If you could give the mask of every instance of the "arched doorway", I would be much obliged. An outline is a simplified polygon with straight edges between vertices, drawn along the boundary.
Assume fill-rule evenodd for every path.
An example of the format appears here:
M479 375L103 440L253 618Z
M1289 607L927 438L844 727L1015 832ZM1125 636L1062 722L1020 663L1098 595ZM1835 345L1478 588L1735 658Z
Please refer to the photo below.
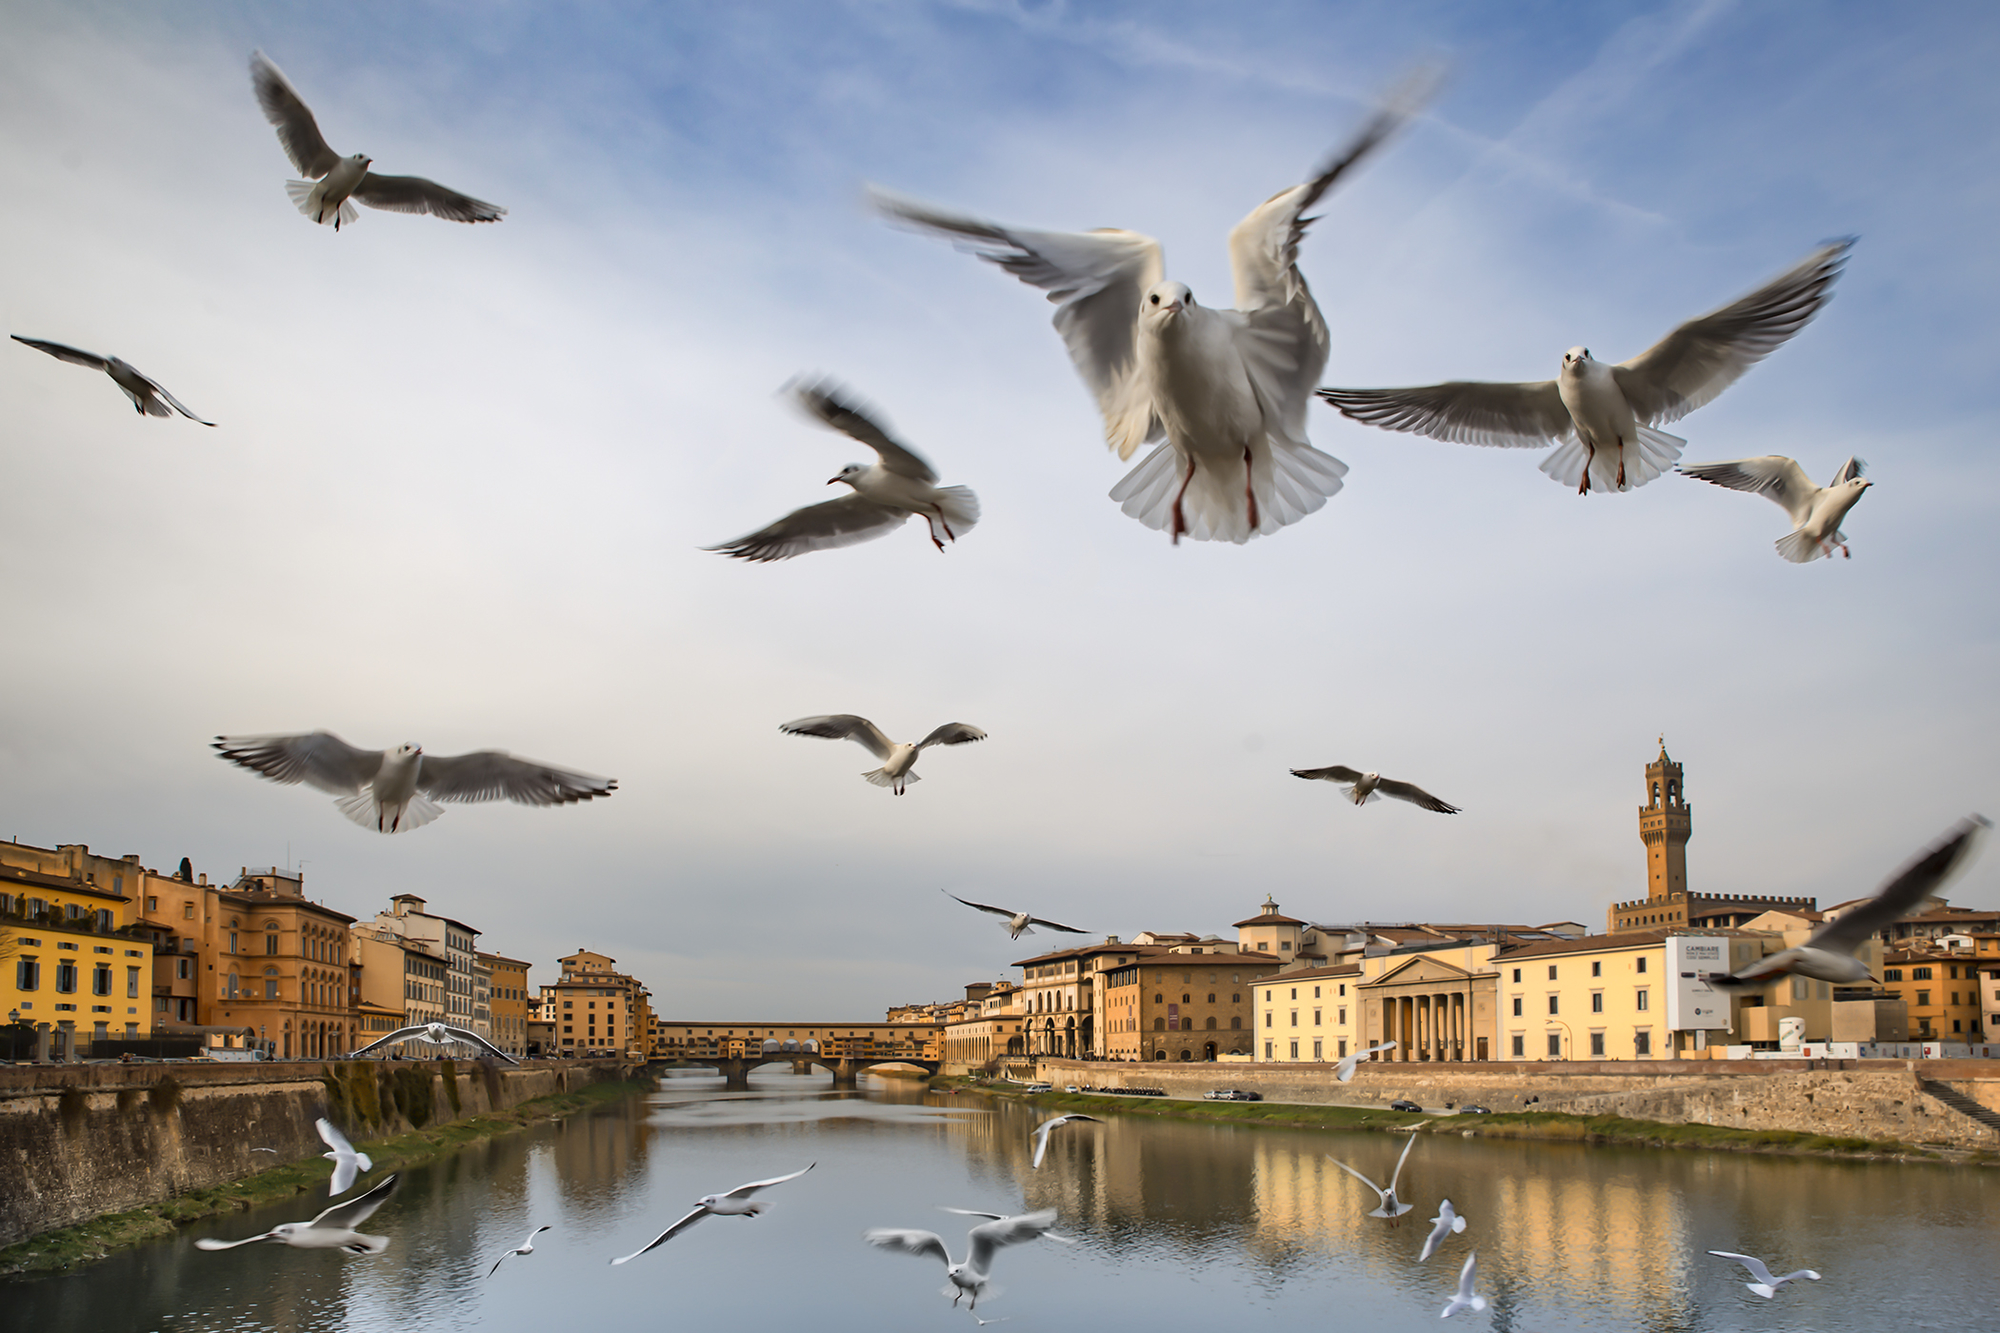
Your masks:
M1215 1062L1217 1054L1217 1048L1216 1043L1212 1042L1205 1043L1203 1059L1208 1062Z

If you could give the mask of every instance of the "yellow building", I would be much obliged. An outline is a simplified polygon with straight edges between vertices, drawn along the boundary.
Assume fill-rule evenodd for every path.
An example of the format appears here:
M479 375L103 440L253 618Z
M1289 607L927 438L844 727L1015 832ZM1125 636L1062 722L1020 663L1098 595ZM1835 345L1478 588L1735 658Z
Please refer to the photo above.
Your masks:
M1882 952L1878 973L1886 988L1906 1005L1909 1026L1908 1041L1986 1042L1981 987L1981 962L1974 947L1958 949L1928 947L1918 942L1914 947L1892 949ZM1991 957L1983 961L1989 969L1997 961Z
M78 1042L149 1037L152 943L131 929L136 912L127 887L135 887L141 872L134 857L116 860L95 856L78 844L49 850L11 842L0 843L0 1011L19 1017L8 1020L50 1030L54 1058L78 1056Z
M349 942L353 918L304 897L302 873L247 869L229 890L213 890L213 954L204 965L204 988L210 997L210 1026L255 1030L259 1040L275 1059L327 1059L342 1056L360 1046L359 1006L361 969Z
M491 974L490 1003L492 1032L490 1039L503 1050L517 1057L527 1054L528 1024L532 1005L528 979L531 963L495 954L481 952L478 959L489 968Z
M1107 1058L1143 1061L1214 1061L1224 1056L1248 1056L1251 1052L1251 984L1281 967L1280 958L1257 952L1213 952L1204 945L1170 947L1162 952L1147 950L1128 962L1111 965L1103 973L1103 1049ZM1204 948L1201 954L1182 951L1190 948Z
M1361 1003L1357 988L1363 971L1360 963L1344 963L1326 967L1278 973L1253 981L1254 1058L1260 1062L1301 1063L1337 1061L1356 1049L1355 1039L1360 1027Z
M993 1067L994 1061L1026 1056L1028 1038L1026 1032L1027 1015L1022 991L1009 981L978 983L967 987L967 1000L941 1030L943 1072L950 1074L974 1072Z
M560 960L560 981L540 987L540 1017L554 1025L556 1046L551 1053L569 1055L588 1050L646 1056L656 1030L649 1004L650 995L641 983L615 969L615 959L583 949Z

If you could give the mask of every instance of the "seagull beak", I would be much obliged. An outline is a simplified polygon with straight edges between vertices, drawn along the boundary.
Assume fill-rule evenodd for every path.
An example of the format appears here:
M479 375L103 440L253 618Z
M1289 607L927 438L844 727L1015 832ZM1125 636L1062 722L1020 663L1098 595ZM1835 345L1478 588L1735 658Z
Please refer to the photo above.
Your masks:
M837 484L841 479L839 476L828 480L827 484L830 485Z

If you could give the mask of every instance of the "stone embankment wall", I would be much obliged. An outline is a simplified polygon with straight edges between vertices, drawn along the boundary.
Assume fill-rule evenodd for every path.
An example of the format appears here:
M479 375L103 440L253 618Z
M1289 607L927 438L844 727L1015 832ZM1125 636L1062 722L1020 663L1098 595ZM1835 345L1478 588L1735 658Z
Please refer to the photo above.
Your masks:
M108 1213L168 1199L186 1191L223 1185L278 1164L310 1158L324 1151L313 1122L324 1115L355 1140L373 1139L517 1105L523 1101L631 1075L629 1068L610 1062L537 1062L516 1068L462 1062L350 1061L334 1062L115 1064L0 1067L0 1247Z
M2000 1069L1994 1061L1952 1060L1563 1062L1559 1063L1363 1063L1349 1083L1335 1081L1330 1064L1132 1064L1042 1059L1037 1077L1056 1085L1161 1087L1169 1096L1198 1097L1213 1087L1256 1090L1271 1102L1385 1107L1392 1099L1407 1098L1432 1110L1476 1104L1498 1112L1529 1110L1702 1124L1754 1130L1780 1130L2000 1150L2000 1131L1931 1096L1924 1083L1938 1084L1993 1111L2000 1111Z

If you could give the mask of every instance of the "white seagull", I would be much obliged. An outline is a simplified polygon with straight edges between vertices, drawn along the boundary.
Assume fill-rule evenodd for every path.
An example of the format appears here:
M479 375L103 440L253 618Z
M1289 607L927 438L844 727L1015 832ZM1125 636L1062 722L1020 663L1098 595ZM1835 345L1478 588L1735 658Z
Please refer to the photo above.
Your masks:
M616 791L617 782L515 756L504 751L488 750L453 756L427 755L419 744L405 744L386 751L359 750L326 731L305 734L217 736L212 747L228 760L281 784L304 782L323 791L342 794L336 805L352 821L388 834L424 826L443 813L436 801L466 803L503 799L530 806L551 806L584 801Z
M1376 1054L1397 1049L1399 1043L1393 1040L1388 1042L1361 1050L1340 1059L1336 1065L1335 1076L1339 1082L1350 1082L1354 1076L1359 1063L1368 1059Z
M927 520L931 539L939 551L975 525L981 513L976 496L967 487L937 487L938 475L923 458L891 437L858 402L829 382L790 385L798 402L819 421L874 449L878 464L849 463L826 484L848 484L854 493L798 510L756 532L708 550L759 563L787 559L806 552L858 544L886 534L915 514Z
M1440 1318L1448 1318L1460 1311L1468 1308L1476 1312L1486 1310L1488 1303L1485 1297L1474 1294L1473 1287L1476 1277L1476 1251L1469 1255L1462 1268L1459 1277L1458 1289L1441 1313Z
M1415 388L1368 390L1321 388L1320 396L1357 422L1452 442L1520 448L1560 445L1541 463L1542 472L1581 493L1631 490L1659 476L1680 454L1686 440L1655 428L1681 418L1712 400L1750 368L1802 329L1823 306L1853 242L1848 238L1824 245L1795 267L1740 300L1682 325L1638 357L1615 365L1598 362L1580 345L1564 353L1558 379L1531 383L1452 382Z
M1730 974L1710 974L1705 978L1712 986L1733 987L1756 985L1792 973L1842 985L1874 979L1855 952L1876 934L1916 910L1970 862L1990 821L1977 814L1959 821L1944 837L1897 873L1869 901L1820 926L1804 944L1754 961Z
M364 1195L329 1208L308 1222L280 1224L265 1233L236 1241L222 1241L202 1237L194 1242L197 1249L216 1251L267 1240L303 1249L338 1248L354 1255L377 1255L388 1249L388 1238L363 1234L356 1230L386 1202L397 1186L398 1176L391 1175Z
M1342 485L1346 465L1309 445L1306 412L1328 354L1329 330L1296 264L1298 246L1313 219L1305 216L1335 182L1402 123L1418 99L1407 96L1402 105L1379 112L1355 139L1305 183L1280 191L1250 213L1229 234L1237 310L1212 309L1197 303L1187 285L1165 279L1163 249L1152 237L1120 228L1068 234L1005 227L877 191L873 201L889 217L939 235L1046 292L1059 307L1054 319L1078 372L1098 401L1108 445L1126 460L1143 444L1159 446L1109 492L1127 515L1172 537L1237 542L1278 530L1319 509Z
M1397 1162L1388 1187L1384 1189L1346 1163L1328 1156L1329 1160L1379 1194L1379 1206L1366 1215L1394 1221L1414 1208L1413 1204L1400 1201L1395 1192L1403 1166L1416 1140L1416 1135L1411 1133Z
M64 362L104 372L130 400L138 414L167 419L176 410L186 418L211 427L216 424L199 417L161 386L118 357L107 357L51 341L10 335L15 341L44 352Z
M1748 1255L1719 1251L1708 1251L1711 1255L1727 1258L1740 1263L1757 1280L1744 1284L1748 1289L1766 1299L1774 1297L1778 1287L1798 1279L1820 1280L1822 1275L1813 1270L1803 1269L1781 1276L1774 1276L1761 1259Z
M537 1227L516 1247L503 1253L495 1262L488 1274L489 1280L508 1256L527 1256L534 1252L534 1240L539 1234L551 1230L551 1226L543 1225Z
M1677 470L1684 475L1732 489L1765 495L1786 510L1794 524L1794 532L1776 542L1777 552L1788 561L1801 564L1831 554L1837 547L1845 558L1852 558L1839 523L1873 483L1863 477L1864 461L1850 456L1826 488L1815 485L1796 461L1788 457L1771 455L1732 461L1681 466Z
M339 227L357 221L356 200L377 209L429 215L466 223L498 221L508 211L420 177L379 175L368 170L373 160L360 152L343 158L326 143L309 108L275 64L259 50L251 55L250 68L257 100L295 168L308 179L287 181L287 194L303 214L320 224Z
M1364 772L1340 764L1326 767L1304 770L1290 770L1293 776L1309 780L1323 780L1345 786L1352 803L1358 806L1386 796L1409 802L1429 811L1446 814L1459 813L1461 809L1436 798L1413 784L1386 778L1375 772Z
M388 1046L411 1040L417 1040L439 1046L462 1044L478 1048L488 1055L496 1056L512 1064L520 1063L515 1057L498 1047L475 1031L438 1022L431 1022L406 1027L391 1033L351 1053L350 1058L358 1058Z
M967 1309L976 1309L977 1299L991 1282L992 1263L999 1248L1044 1237L1070 1244L1067 1238L1050 1233L1058 1215L1052 1209L1016 1216L1007 1216L949 1208L945 1211L992 1219L970 1228L967 1239L968 1257L963 1263L954 1263L942 1238L934 1232L914 1229L871 1229L863 1234L870 1245L914 1255L936 1257L946 1265L949 1284L943 1291L953 1296L953 1305L968 1295L972 1298Z
M1041 1123L1031 1133L1034 1149L1032 1167L1038 1169L1042 1164L1052 1131L1060 1126L1075 1122L1104 1123L1097 1118L1077 1113L1073 1113L1055 1117Z
M968 907L1004 919L1011 938L1018 939L1024 934L1035 934L1033 927L1038 925L1054 931L1083 934L1090 932L1037 917L1026 911L1015 912L1005 908L973 902L959 897L944 890L939 891Z
M1427 1261L1449 1234L1464 1233L1468 1222L1456 1213L1449 1199L1443 1199L1440 1204L1438 1215L1432 1219L1434 1226L1424 1242L1419 1258L1420 1262Z
M340 1195L352 1187L359 1173L372 1170L372 1161L367 1154L356 1151L344 1135L324 1117L316 1121L317 1132L331 1150L321 1154L335 1164L329 1187L329 1197Z
M954 722L941 725L920 742L913 744L891 741L871 720L855 715L824 715L798 719L781 725L780 730L787 734L856 741L884 762L881 767L861 774L873 785L891 788L896 796L904 794L906 785L920 780L912 770L922 750L933 745L955 745L987 739L987 733L967 724Z
M638 1251L609 1261L612 1265L622 1265L659 1246L704 1218L713 1215L756 1216L767 1208L768 1204L752 1200L751 1196L760 1190L796 1179L812 1169L817 1163L809 1163L808 1167L784 1176L747 1183L724 1193L705 1196L698 1200L693 1210L679 1219Z

